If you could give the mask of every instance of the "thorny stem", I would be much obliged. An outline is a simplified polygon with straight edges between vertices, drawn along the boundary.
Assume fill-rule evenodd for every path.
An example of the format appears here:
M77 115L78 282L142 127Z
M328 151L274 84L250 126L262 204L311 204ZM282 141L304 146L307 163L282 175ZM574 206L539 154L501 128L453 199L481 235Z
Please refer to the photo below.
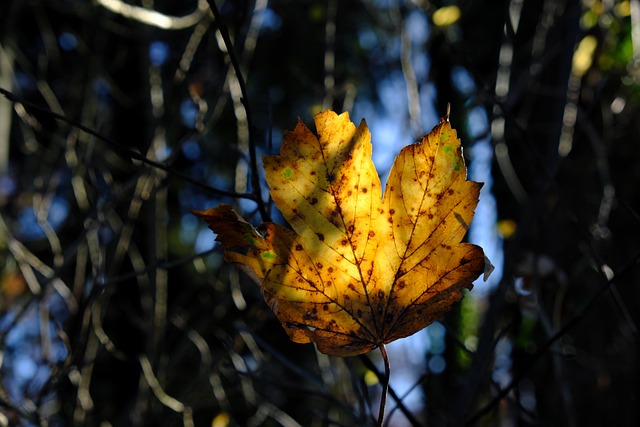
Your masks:
M390 363L387 351L385 345L381 344L379 347L384 363L385 373L382 386L383 386L380 404L378 419L378 427L382 427L383 426L387 395L388 394L390 374Z

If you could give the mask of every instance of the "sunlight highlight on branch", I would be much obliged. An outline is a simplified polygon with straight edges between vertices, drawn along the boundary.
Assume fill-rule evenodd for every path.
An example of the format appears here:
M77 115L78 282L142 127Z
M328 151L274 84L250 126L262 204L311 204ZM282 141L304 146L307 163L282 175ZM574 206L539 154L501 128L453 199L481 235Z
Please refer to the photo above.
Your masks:
M127 4L119 0L97 0L97 3L112 12L127 18L132 19L144 24L163 29L170 30L178 30L187 28L193 26L203 19L209 10L209 6L205 0L199 0L197 8L195 11L188 15L180 17L172 16L142 7Z

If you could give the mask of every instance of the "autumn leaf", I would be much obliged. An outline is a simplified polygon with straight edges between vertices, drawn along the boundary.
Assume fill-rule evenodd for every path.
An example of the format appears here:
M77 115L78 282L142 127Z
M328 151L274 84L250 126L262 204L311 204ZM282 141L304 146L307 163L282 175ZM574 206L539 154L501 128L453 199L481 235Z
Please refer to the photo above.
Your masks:
M485 257L481 247L461 242L471 221L482 184L466 180L466 171L459 139L446 118L420 141L403 148L395 160L383 196L379 177L371 159L372 147L365 120L356 128L346 113L338 115L331 110L315 115L317 137L300 121L293 132L285 132L280 155L262 157L272 198L293 230L274 223L264 223L256 230L227 205L193 213L206 221L224 247L225 260L238 264L261 288L266 302L276 315L293 341L300 343L314 342L322 353L341 356L357 355L419 331L444 315L462 296L462 288L472 289L472 283L485 269Z

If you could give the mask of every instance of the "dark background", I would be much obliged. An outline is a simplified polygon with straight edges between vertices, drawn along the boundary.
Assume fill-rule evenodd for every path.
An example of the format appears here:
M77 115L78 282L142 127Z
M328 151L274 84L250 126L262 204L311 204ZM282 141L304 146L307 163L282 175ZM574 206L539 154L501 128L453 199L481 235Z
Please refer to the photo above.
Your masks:
M130 1L137 8L112 12L94 0L5 0L0 7L0 87L14 95L0 98L0 422L15 425L353 426L374 424L380 391L375 372L381 369L378 354L342 359L317 354L312 345L292 344L249 280L224 261L210 231L187 212L230 202L256 225L270 217L281 221L270 203L259 165L260 154L276 152L283 130L292 129L299 117L311 127L313 114L325 108L350 112L355 123L366 116L376 143L395 156L402 146L431 130L451 102L451 121L461 137L472 168L479 143L490 144L491 176L482 195L492 201L487 238L499 242L493 285L480 285L445 318L419 335L425 339L392 355L392 392L387 405L388 425L567 425L636 425L640 422L638 341L640 226L640 38L631 34L640 27L639 1L592 1L516 0L500 2L376 1L219 1L218 20L204 2L192 23L174 18L194 15L196 1ZM142 8L159 12L146 23ZM390 165L377 165L383 175Z

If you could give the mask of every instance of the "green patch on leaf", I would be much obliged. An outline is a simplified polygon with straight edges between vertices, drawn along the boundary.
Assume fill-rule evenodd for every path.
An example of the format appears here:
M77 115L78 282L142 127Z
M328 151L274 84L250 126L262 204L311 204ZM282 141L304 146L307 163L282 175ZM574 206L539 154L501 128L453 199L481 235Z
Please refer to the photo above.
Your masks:
M443 148L443 152L452 162L452 164L454 171L459 172L462 166L462 162L460 157L456 155L456 150L454 149L456 148L451 145L445 145Z
M292 178L294 173L292 169L287 167L282 172L282 176L286 179L288 180Z
M243 238L248 244L252 246L256 246L257 241L255 239L252 234L248 233L244 233L246 234L243 234Z

